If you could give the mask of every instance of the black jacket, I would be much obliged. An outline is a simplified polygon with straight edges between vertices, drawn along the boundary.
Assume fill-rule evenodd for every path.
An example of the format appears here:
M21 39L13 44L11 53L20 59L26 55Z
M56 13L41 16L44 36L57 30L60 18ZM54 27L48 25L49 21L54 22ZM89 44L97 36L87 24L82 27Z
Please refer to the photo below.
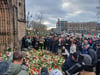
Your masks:
M97 55L97 59L100 59L100 47L99 50L98 48L96 53Z
M64 71L64 72L73 66L75 63L72 59L72 56L69 56L69 57L64 63L62 67L62 71Z
M91 56L92 60L92 64L95 65L97 62L97 55L93 48L89 48L88 50L88 54Z

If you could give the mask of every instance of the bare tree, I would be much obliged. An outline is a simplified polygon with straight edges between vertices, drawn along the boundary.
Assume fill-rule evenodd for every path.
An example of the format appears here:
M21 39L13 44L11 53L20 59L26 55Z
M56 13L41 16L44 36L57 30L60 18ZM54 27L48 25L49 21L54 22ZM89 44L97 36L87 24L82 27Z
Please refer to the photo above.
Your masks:
M29 11L28 10L26 21L27 19L27 27L30 28L32 27L31 24L32 13L31 15Z
M44 17L44 12L38 12L38 14L37 12L35 16L37 21L41 24L42 24Z
M40 11L41 12L36 13L35 18L36 16L36 20L37 24L36 22L34 26L37 25L36 28L38 26L37 32L38 31L39 32L43 31L41 30L42 28L41 29L42 26L40 25L44 25L41 23L43 23L44 17L44 12ZM44 28L46 28L45 26ZM33 26L33 28L34 28L34 27Z
M39 23L39 22L32 21L32 25L34 30L37 32L45 32L47 30L47 26Z

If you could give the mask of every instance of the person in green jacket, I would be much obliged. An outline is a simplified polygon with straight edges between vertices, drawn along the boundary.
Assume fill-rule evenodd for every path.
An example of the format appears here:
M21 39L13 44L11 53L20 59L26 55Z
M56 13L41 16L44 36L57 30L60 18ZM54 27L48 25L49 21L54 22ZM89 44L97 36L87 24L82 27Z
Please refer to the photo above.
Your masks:
M22 65L23 61L23 55L21 51L18 51L14 52L13 56L13 60L11 64L10 63L9 71L8 69L7 75L29 75L29 72L28 74L27 69L25 65Z

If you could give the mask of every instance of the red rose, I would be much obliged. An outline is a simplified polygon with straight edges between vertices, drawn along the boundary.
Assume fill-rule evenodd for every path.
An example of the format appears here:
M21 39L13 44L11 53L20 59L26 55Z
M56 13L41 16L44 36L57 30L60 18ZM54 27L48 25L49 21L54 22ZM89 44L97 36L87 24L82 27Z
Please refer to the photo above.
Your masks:
M43 58L43 56L39 56L42 58Z
M33 71L31 71L31 74L33 74Z
M52 57L51 58L52 60Z
M37 58L35 57L33 57L33 60Z
M36 71L39 73L39 70Z
M50 71L53 69L49 68L49 72Z
M37 50L33 48L33 51L35 51Z
M9 58L7 55L7 60Z
M55 64L54 66L55 70L57 67Z
M26 64L27 67L30 67L28 66L30 65Z
M31 69L35 71L36 69L37 68L33 68Z

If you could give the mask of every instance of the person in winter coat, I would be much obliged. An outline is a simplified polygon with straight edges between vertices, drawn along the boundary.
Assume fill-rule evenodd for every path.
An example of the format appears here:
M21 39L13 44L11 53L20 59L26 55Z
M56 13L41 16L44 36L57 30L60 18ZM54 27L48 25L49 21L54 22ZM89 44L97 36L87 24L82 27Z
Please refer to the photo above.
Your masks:
M97 42L93 41L92 46L95 51L96 51L96 43Z
M35 46L34 48L37 50L39 50L39 39L40 38L36 37Z
M88 55L90 55L92 59L92 64L95 66L97 62L97 55L95 51L92 47L90 47L87 49Z
M53 49L53 38L54 37L50 36L48 41L49 45L49 50L52 51L53 51L52 47Z
M69 53L70 51L71 42L68 36L65 41L65 46L68 51Z
M76 50L80 52L82 51L82 47L81 40L80 38L76 38L75 42L76 46Z
M97 58L96 71L96 75L100 75L100 44L97 45L97 50L96 55L97 53Z
M47 48L48 41L47 40L48 37L46 37L48 36L44 37L44 50L48 49Z
M71 43L70 50L70 54L72 54L76 52L76 47L74 39L71 39Z
M97 57L96 53L92 47L90 47L87 49L87 53L91 58L92 60L91 67L86 67L84 71L80 73L82 74L80 75L96 75L94 71L94 69L96 65L97 61ZM88 61L88 60L87 59L87 61Z
M69 53L67 49L63 46L62 49L62 55L66 60L68 56L69 58Z
M90 68L86 68L90 71L88 72L94 72L94 67L95 69L97 61L97 57L96 53L92 47L90 47L87 49L87 53L92 59L92 63Z
M84 58L83 63L84 63L84 67L82 71L81 70L80 75L96 75L94 71L91 71L92 64L92 60L91 56L87 54L83 54Z
M82 54L87 54L87 50L89 47L88 41L86 40L84 40L84 42L82 46Z
M43 49L44 37L40 37L39 40L39 46L41 49L42 50Z
M64 72L77 63L76 58L77 60L77 55L79 54L76 53L71 54L68 58L67 58L62 66L62 71Z
M28 40L27 42L28 36L26 36L25 39L25 48L28 48Z
M8 73L4 75L29 75L29 72L28 74L27 69L25 65L22 65L23 61L23 56L22 52L18 51L16 52L14 52L13 57L13 63L11 63L9 68L7 72Z
M52 50L54 50L52 52L56 54L58 54L58 50L59 46L58 47L59 42L57 37L54 37Z
M61 49L65 44L65 38L64 37L60 37L59 40L59 49Z
M89 38L88 41L89 45L92 46L92 39Z
M61 49L61 43L62 39L63 38L59 37L59 42L58 46L59 44L59 49Z
M82 72L83 74L83 70L85 72L91 71L90 70L92 63L92 58L87 54L82 54L78 55L78 59L77 57L78 62L76 63L71 67L67 70L65 72L66 75L74 75L75 73L75 75Z
M28 47L30 47L32 44L32 40L30 35L29 37L27 37L26 41L24 42L26 42Z
M21 49L25 48L25 43L26 37L25 35L22 39L22 44Z
M33 48L35 48L36 40L36 36L35 36L33 37L32 38L32 44Z

